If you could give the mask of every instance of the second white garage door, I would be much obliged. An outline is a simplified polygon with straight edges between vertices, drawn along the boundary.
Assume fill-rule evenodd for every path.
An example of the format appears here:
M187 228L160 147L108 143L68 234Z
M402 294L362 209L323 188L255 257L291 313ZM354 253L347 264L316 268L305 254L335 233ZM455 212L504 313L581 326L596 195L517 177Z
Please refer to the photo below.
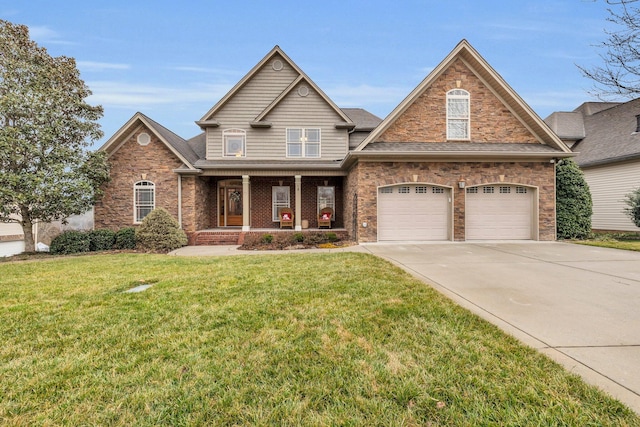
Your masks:
M449 231L450 227L449 214L450 190L443 187L415 184L408 184L389 187L383 187L378 190L378 241L412 241L445 240L449 239Z
M466 213L465 227L467 240L525 240L533 238L533 228L534 206L533 197L535 192L533 188L511 185L490 185L477 187L467 188L466 195Z

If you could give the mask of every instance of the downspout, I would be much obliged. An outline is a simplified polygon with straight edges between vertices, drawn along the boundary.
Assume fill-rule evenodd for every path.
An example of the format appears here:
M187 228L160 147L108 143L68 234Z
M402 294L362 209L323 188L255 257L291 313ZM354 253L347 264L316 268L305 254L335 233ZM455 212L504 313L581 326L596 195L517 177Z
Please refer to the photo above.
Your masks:
M181 191L182 183L182 178L181 174L178 174L178 183L177 181L178 189L177 187L178 193L178 222L181 229L182 227L182 189Z

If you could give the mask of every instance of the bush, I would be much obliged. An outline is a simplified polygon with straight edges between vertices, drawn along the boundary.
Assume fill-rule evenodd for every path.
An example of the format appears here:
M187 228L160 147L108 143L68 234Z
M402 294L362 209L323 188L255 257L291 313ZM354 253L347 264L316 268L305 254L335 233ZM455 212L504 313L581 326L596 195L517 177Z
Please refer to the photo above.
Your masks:
M90 237L88 232L68 230L62 233L53 239L50 246L50 252L54 254L71 254L85 252L90 252Z
M574 161L570 159L563 159L558 162L556 166L556 207L557 237L560 239L583 239L588 237L591 231L592 201L590 191L582 172Z
M112 250L115 240L115 232L111 230L107 229L98 229L89 232L90 247L90 251L97 251Z
M331 242L335 242L339 239L338 238L336 234L337 233L331 232L327 232L325 236L328 241Z
M640 187L630 193L626 195L625 203L628 207L623 210L629 217L635 226L640 227Z
M273 241L273 235L269 234L266 234L262 236L261 241L263 243L269 244L270 243Z
M136 243L135 228L131 227L121 228L115 235L114 249L123 250L132 249L136 249Z
M301 243L304 241L305 237L303 233L297 232L299 233L294 233L292 237L293 242L300 243Z
M188 240L186 235L177 222L165 208L156 208L146 216L139 227L135 232L137 242L140 247L149 251L165 253L186 245Z

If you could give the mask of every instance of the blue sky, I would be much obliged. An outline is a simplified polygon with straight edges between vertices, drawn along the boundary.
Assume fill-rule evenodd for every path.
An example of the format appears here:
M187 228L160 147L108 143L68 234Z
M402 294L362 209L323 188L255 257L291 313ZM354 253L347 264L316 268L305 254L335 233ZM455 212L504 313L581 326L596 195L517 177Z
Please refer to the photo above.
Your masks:
M601 0L477 0L341 1L227 1L201 0L163 1L111 0L104 2L68 0L53 2L49 0L0 0L0 17L11 22L28 25L32 39L54 56L67 55L76 59L83 78L93 92L90 103L104 105L105 113L100 122L106 136L94 146L99 147L138 110L187 139L201 132L195 123L240 79L277 44L341 107L362 107L383 118L464 38L468 40L493 67L543 119L553 111L569 111L586 101L595 99L588 93L593 84L582 76L576 64L591 66L600 64L599 50L594 46L605 39L607 4Z

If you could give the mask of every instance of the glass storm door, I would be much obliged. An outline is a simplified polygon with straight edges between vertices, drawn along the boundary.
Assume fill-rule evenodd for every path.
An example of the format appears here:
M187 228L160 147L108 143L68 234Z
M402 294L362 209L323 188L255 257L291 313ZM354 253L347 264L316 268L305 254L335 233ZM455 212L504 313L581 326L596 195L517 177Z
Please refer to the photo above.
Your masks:
M243 211L242 186L222 185L219 190L219 226L243 226Z

